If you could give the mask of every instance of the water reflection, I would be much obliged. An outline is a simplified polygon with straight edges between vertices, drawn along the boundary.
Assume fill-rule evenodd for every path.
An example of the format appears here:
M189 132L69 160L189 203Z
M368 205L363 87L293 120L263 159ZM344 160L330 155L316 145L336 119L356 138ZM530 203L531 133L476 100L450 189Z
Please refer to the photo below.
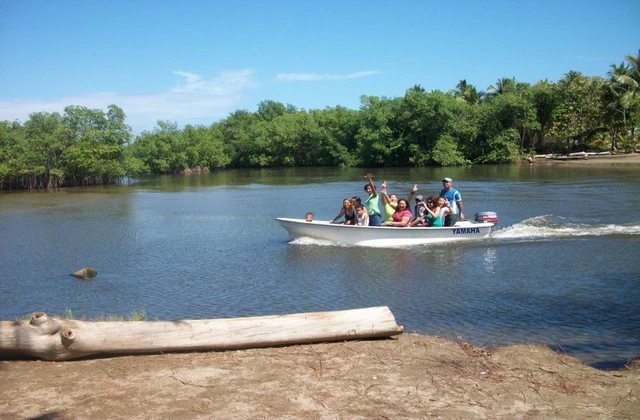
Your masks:
M495 248L488 248L485 253L484 256L484 263L483 265L487 273L493 274L495 270L495 266L497 261L497 249Z

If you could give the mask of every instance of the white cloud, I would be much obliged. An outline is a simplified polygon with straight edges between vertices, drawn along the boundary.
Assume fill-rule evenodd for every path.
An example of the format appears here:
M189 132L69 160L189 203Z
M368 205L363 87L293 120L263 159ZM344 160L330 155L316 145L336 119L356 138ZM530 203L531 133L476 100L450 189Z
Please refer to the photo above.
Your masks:
M246 69L239 71L222 71L219 76L210 80L204 80L199 76L194 74L178 71L172 73L182 76L186 79L186 83L181 84L171 89L172 92L179 93L197 93L213 95L226 95L252 87L254 84L252 79L256 72L252 69Z
M340 80L355 79L377 74L380 72L377 71L363 71L355 73L345 74L340 75L330 74L304 73L281 73L277 75L277 80L286 81L311 81L334 80Z
M23 122L29 119L29 114L36 112L56 112L63 113L66 106L71 105L83 106L89 108L106 110L108 105L114 104L123 109L127 116L126 123L132 127L134 133L153 128L158 120L168 120L186 124L190 120L205 119L213 121L226 116L241 104L244 92L256 86L255 77L256 71L250 68L238 71L223 71L215 78L207 80L198 75L180 71L173 72L185 79L166 92L146 94L130 94L114 92L93 92L48 100L28 99L0 100L0 120L19 120Z
M172 73L185 77L187 80L187 82L192 83L199 81L202 78L198 75L197 75L190 73L179 71L175 71Z

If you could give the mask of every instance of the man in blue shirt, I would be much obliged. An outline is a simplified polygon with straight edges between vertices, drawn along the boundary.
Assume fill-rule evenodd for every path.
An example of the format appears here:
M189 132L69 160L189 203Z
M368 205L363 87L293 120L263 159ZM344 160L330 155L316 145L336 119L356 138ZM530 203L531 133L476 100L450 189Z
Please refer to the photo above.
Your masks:
M440 193L440 197L444 197L449 203L450 207L453 211L452 213L445 216L444 222L444 226L453 226L459 220L465 220L463 212L463 206L461 196L459 192L456 189L452 188L452 179L446 176L442 181L444 189L442 189Z

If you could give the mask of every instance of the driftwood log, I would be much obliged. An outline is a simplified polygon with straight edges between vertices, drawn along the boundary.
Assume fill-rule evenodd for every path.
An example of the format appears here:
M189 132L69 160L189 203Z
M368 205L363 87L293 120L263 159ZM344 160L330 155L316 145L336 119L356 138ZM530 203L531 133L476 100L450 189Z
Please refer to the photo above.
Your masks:
M227 319L199 320L98 322L51 318L41 312L32 313L28 321L0 321L0 353L16 353L49 360L67 360L97 354L123 354L180 351L225 350L370 338L389 337L403 333L403 327L397 325L394 317L388 307L374 307L341 311Z

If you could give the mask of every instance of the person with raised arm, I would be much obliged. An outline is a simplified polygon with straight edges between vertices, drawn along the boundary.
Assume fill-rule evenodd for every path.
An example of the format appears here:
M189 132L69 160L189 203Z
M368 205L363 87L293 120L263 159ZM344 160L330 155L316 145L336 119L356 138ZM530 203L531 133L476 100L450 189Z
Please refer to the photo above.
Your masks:
M390 222L384 222L384 226L409 227L410 225L412 215L411 211L408 209L409 205L408 201L404 199L399 199L396 211L393 215L393 220Z
M386 188L387 184L385 179L381 185L381 194L384 207L385 216L384 220L385 222L393 220L392 217L397 208L398 198L396 194L387 194ZM417 184L415 184L412 190L407 197L407 201L410 202L412 197L418 190Z
M392 221L392 216L395 211L397 204L398 199L396 194L387 194L387 189L386 191L387 183L385 179L381 185L381 193L384 211L385 215L383 222Z
M378 226L382 225L382 221L381 214L379 208L379 198L374 184L372 180L373 175L369 173L365 175L369 182L364 187L364 189L369 195L364 204L366 206L369 217L369 226Z

